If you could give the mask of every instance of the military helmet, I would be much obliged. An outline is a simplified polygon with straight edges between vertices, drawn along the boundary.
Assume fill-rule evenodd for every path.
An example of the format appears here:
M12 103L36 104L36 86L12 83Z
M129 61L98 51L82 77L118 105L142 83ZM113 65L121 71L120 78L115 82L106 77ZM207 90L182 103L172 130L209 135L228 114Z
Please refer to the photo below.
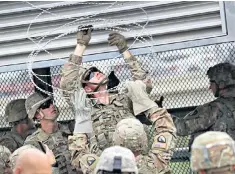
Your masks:
M5 109L5 115L6 121L10 123L14 122L27 118L27 115L25 107L25 101L27 100L23 99L15 99L17 100L12 100L12 101L8 103Z
M111 173L115 173L128 172L138 174L138 170L134 154L128 149L123 147L117 146L111 146L113 147L106 148L102 153L97 164L94 172L95 174L99 174L99 172L104 171Z
M142 123L138 120L134 118L127 118L118 122L115 131L113 135L113 141L114 145L117 145L125 147L129 149L134 152L146 150L147 146L147 136Z
M25 103L25 107L29 118L32 119L34 118L37 111L41 105L47 101L51 100L51 96L47 97L45 97L41 94L36 92L34 93L27 98Z
M229 63L220 63L216 65L212 67L211 66L207 72L208 78L209 76L210 81L215 82L219 87L219 89L222 89L226 87L231 85L235 85L235 66L233 64Z
M196 171L210 169L217 169L223 167L235 165L235 144L233 140L227 133L223 132L212 131L208 131L208 132L202 134L195 138L195 139L192 145L191 163L191 167L193 171Z

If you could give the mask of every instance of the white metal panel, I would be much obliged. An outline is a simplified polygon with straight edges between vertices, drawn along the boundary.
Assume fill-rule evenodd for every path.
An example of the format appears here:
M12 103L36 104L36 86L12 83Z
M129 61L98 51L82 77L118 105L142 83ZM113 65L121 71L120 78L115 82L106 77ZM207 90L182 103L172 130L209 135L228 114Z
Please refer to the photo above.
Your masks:
M226 27L221 26L226 24L221 19L222 14L220 2L213 1L155 1L109 1L105 2L99 1L83 2L79 1L68 2L70 1L62 2L51 1L39 2L5 2L0 2L0 66L27 62L27 57L33 49L37 49L37 46L27 38L27 28L32 24L29 31L30 35L35 41L39 41L44 36L46 36L42 43L46 43L47 41L56 37L64 33L70 33L65 36L51 42L44 48L53 53L54 56L48 56L42 52L36 57L37 61L66 57L73 49L76 43L75 34L78 25L92 24L95 28L92 34L92 38L86 54L93 54L111 51L115 51L116 48L107 46L107 38L110 31L105 30L106 27L113 28L118 27L122 28L122 32L128 39L129 45L133 44L133 39L140 34L144 36L151 35L153 39L151 43L136 42L132 47L135 48L153 45L157 45L213 37L224 35ZM148 24L144 29L142 28L147 22ZM71 21L73 25L66 25ZM73 21L77 19L77 23ZM43 11L48 9L39 15Z

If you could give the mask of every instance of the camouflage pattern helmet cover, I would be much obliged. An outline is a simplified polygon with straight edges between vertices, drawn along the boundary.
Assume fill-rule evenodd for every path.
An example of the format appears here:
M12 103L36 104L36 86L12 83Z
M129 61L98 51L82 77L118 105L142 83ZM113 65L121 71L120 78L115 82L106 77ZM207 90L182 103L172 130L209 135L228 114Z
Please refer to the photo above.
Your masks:
M142 151L146 150L148 142L147 140L147 136L142 123L138 120L134 118L127 118L118 122L115 131L113 135L113 141L114 145L117 145L125 147L129 149L134 152L138 151Z
M215 82L219 87L219 89L222 89L226 87L231 85L235 85L235 66L233 64L229 63L220 63L216 65L212 67L211 66L207 72L208 78L209 76L210 81Z
M27 100L23 99L15 99L17 100L13 100L8 103L5 109L5 115L6 121L10 123L14 122L27 118L27 115L25 107L25 101Z
M102 153L96 166L94 173L96 174L100 171L104 171L113 172L119 170L117 171L124 172L132 172L136 174L138 174L138 170L134 154L128 149L123 147L117 146L111 146L113 147L106 148Z
M47 97L45 97L41 94L36 92L34 93L27 98L25 103L25 107L29 118L32 119L34 118L37 111L41 105L52 98L51 96Z
M5 163L6 165L9 161L9 157L11 154L10 150L6 147L1 145L0 146L0 166L5 166Z
M235 144L232 138L226 133L224 132L211 131L204 133L195 138L192 147L191 162L191 166L192 170L196 171L208 169L214 169L229 166L235 165Z

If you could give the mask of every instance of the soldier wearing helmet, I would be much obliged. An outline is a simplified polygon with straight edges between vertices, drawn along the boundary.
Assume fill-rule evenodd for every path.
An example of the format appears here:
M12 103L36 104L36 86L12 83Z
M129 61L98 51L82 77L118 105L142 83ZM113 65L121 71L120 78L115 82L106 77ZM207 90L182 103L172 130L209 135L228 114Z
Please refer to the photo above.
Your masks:
M29 119L25 108L25 99L15 99L17 100L12 100L12 101L8 103L5 109L5 116L6 120L12 127L11 131L7 132L3 135L0 140L0 144L7 147L11 152L15 151L16 149L22 146L26 137L30 134L31 134L34 129L35 128L33 123L32 120Z
M34 119L40 122L40 128L31 135L27 137L24 144L26 145L29 144L34 145L38 142L42 142L42 143L47 145L50 150L51 150L55 156L59 171L60 174L71 174L76 173L76 169L72 166L70 161L71 159L71 155L68 148L68 137L71 133L68 128L58 123L57 120L59 113L57 107L53 104L52 97L43 95L39 93L34 93L27 98L25 104L26 110L29 118Z
M117 146L112 146L114 147L110 147L104 150L101 155L95 170L94 174L138 174L138 169L136 163L135 158L132 152L128 149L123 147Z
M139 174L144 174L149 173L147 174L166 173L170 171L168 170L167 172L167 166L162 166L163 163L159 163L159 158L155 153L155 145L154 143L151 149L148 153L148 155L143 155L143 152L146 152L148 143L147 135L145 130L147 130L147 129L139 120L132 118L127 118L122 120L117 124L113 137L113 144L125 147L131 150L135 156ZM168 153L166 157L169 162L171 155ZM162 142L161 144L163 147L164 143L164 137L162 134ZM165 150L172 151L171 153L173 153L172 148L171 150L169 146L168 149ZM164 167L166 171L161 171ZM157 138L161 140L161 137Z
M208 69L207 74L210 81L210 85L209 89L211 89L215 97L218 97L215 100L205 104L197 107L194 111L191 112L181 119L176 119L177 134L184 136L188 135L192 135L190 144L192 144L194 138L204 132L209 131L219 131L228 133L235 141L235 112L234 114L235 106L235 65L228 63L220 63Z
M147 79L148 73L141 68L140 64L128 49L126 40L124 36L116 32L109 33L108 41L110 46L117 46L120 53L124 55L124 60L131 72L134 81L127 84L128 94L120 93L116 90L110 92L106 90L110 88L118 85L113 73L108 77L95 67L87 68L82 66L82 56L91 38L91 34L92 28L87 27L86 30L83 29L77 33L77 45L74 52L70 57L68 62L64 66L62 70L62 76L60 86L64 91L64 95L74 110L75 120L74 136L83 137L87 140L79 142L82 144L77 144L78 148L83 148L84 151L81 150L77 153L95 153L99 157L102 151L112 145L112 138L117 124L120 120L131 117L133 118L140 113L144 113L147 118L153 123L159 135L164 134L165 146L157 146L158 140L155 141L155 151L161 159L158 163L163 163L162 166L166 167L168 163L167 159L161 158L164 150L168 147L174 147L176 138L175 133L176 129L169 113L163 108L158 108L157 104L149 98L148 94L151 90L151 81ZM87 102L86 93L91 101L92 102ZM84 146L83 142L87 142L87 146ZM164 171L166 169L162 168L158 170ZM86 148L88 146L89 147L88 152Z
M195 139L192 145L191 164L191 169L195 172L199 174L234 174L235 172L235 143L234 141L227 133L214 131L210 131L205 133L204 133L195 138Z
M0 145L0 173L3 174L12 174L12 171L10 167L9 161L9 157L11 154L10 150L4 146Z

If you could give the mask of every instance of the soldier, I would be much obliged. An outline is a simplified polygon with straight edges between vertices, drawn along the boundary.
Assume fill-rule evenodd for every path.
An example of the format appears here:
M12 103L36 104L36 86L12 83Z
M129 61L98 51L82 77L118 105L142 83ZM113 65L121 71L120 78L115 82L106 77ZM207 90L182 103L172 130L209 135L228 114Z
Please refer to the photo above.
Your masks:
M146 152L148 143L147 135L145 131L147 129L139 120L132 118L127 118L122 120L117 124L116 129L113 136L113 141L114 145L117 145L125 147L131 150L135 156L137 165L139 172L139 174L147 174L166 173L170 173L170 172L169 168L167 171L168 165L168 163L164 163L164 161L161 162L163 163L159 163L158 155L158 151L155 151L154 143L151 149L148 153L148 155L142 155L145 150ZM164 150L168 153L165 153L166 157L164 158L167 159L168 157L168 162L169 162L173 153L173 149L170 148L172 147L168 147ZM162 142L161 146L165 146L166 145L164 142L164 137L159 137L159 139L162 138L163 144ZM161 171L161 169L165 169L165 172ZM155 134L156 136L156 131ZM164 165L166 166L161 166Z
M5 109L5 116L7 121L12 127L11 131L7 132L3 135L0 140L0 144L7 147L11 152L13 152L18 148L22 146L26 137L30 134L29 132L35 129L33 122L28 118L25 107L25 99L16 99L18 100L13 100L10 102L8 104Z
M112 146L114 147L110 147L104 150L96 167L94 174L138 174L138 171L134 155L133 154L129 149L123 147L117 146Z
M116 45L121 53L124 55L124 59L131 71L134 81L127 84L128 95L112 91L112 93L106 90L118 84L117 81L113 82L114 77L111 79L107 77L99 70L95 67L86 68L81 66L82 60L82 56L91 38L91 28L86 31L79 31L77 37L77 45L74 52L70 57L68 62L64 66L60 86L64 91L64 95L67 100L73 107L75 115L75 123L74 136L77 136L81 138L80 144L77 144L81 153L83 148L83 153L94 153L99 157L104 149L111 146L113 134L117 123L122 119L130 117L135 118L135 116L141 113L145 113L146 117L150 120L155 127L157 133L155 136L154 146L160 163L165 167L169 160L165 158L164 150L168 147L174 147L176 138L176 130L170 115L168 113L165 108L158 108L156 103L150 99L147 93L151 91L151 82L147 80L147 73L140 66L137 60L127 49L127 44L124 36L118 33L110 33L108 40L111 46ZM89 94L90 99L92 99L92 111L88 105L87 105L85 92ZM164 147L159 145L162 135L164 138ZM85 148L84 142L89 144L89 152ZM92 123L93 131L90 127ZM159 169L163 171L166 169ZM88 142L88 136L90 136Z
M210 68L207 72L210 82L210 88L217 99L213 101L197 107L194 111L191 112L181 119L177 118L175 122L177 129L177 133L182 136L190 135L192 134L190 145L191 147L194 138L204 132L209 131L218 131L227 132L235 141L235 112L234 114L235 107L235 65L228 63L220 63Z
M52 98L50 97L45 97L38 93L34 93L27 98L25 104L26 110L30 119L35 119L39 121L41 126L38 130L31 135L27 137L24 144L30 144L34 145L38 142L41 142L47 145L52 151L55 156L59 171L60 174L67 174L67 173L71 174L76 173L74 166L73 168L70 161L71 159L71 155L68 149L68 137L71 133L69 129L60 124L56 121L59 114L57 107L53 105Z
M9 149L4 146L1 146L0 144L0 173L3 174L12 174L12 171L9 164L9 157L11 153Z
M214 131L209 131L198 136L194 141L192 147L191 166L192 170L200 174L234 174L235 172L235 143L234 141L227 133Z

